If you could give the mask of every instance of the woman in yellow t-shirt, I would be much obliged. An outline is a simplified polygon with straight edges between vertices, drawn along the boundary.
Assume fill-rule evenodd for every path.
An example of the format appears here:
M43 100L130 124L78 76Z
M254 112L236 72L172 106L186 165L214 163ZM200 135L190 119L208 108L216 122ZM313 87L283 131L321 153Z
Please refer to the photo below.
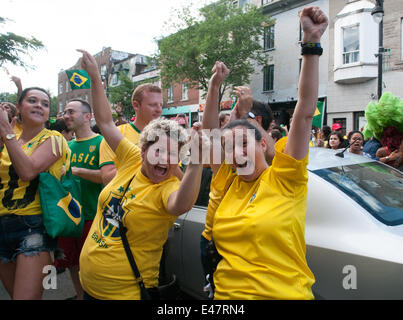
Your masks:
M56 250L57 240L48 236L44 227L38 189L39 173L47 170L60 179L62 172L62 166L69 166L70 151L64 138L58 132L47 130L44 123L49 119L50 103L50 96L44 89L34 87L23 90L18 100L17 106L22 122L22 133L17 137L9 121L6 109L0 106L0 136L4 143L4 148L1 153L0 166L0 277L9 295L14 299L41 299L43 290L42 282L44 277L43 268L47 265L52 265L51 252Z
M300 13L300 20L303 31L302 66L299 85L299 95L289 135L275 143L275 156L269 168L264 155L269 144L256 127L246 120L255 116L250 112L252 99L245 87L234 88L238 98L238 102L233 110L230 123L223 129L222 148L222 159L220 163L211 163L214 174L211 185L213 192L223 193L214 215L212 227L212 235L218 251L222 257L214 274L215 292L214 299L313 299L311 287L314 282L314 277L307 264L305 257L305 240L304 236L308 173L306 169L312 121L318 95L319 56L321 52L319 41L327 26L327 16L317 7L304 8ZM213 69L213 75L210 80L205 112L203 118L203 127L209 129L218 128L218 113L217 108L219 88L230 72L222 62L217 62ZM232 183L225 185L227 179L232 179Z
M127 237L137 266L146 288L158 286L159 267L163 245L167 239L168 231L178 216L190 210L197 199L200 186L202 166L201 161L190 163L182 180L173 175L178 166L179 150L187 141L188 137L184 128L174 121L162 119L153 120L142 131L139 142L139 147L127 140L115 126L99 73L96 61L88 52L79 50L83 53L82 64L91 78L91 86L95 118L103 136L117 157L117 173L113 180L104 188L99 197L97 213L80 256L80 281L85 292L84 299L140 299L140 290L136 282L121 240L118 220L121 220L128 230ZM198 139L201 148L201 134L194 132L193 139ZM116 211L120 200L122 204L122 210ZM199 127L194 131L200 131Z

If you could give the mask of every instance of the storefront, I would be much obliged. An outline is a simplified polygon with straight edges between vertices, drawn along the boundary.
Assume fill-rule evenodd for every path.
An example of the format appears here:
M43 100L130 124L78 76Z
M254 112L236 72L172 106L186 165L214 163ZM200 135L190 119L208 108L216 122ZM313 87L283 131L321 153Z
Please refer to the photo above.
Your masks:
M199 121L199 105L188 105L190 106L185 106L171 107L163 108L162 112L162 116L163 116L169 119L170 118L175 118L176 116L180 114L184 114L188 120L189 125L196 121Z

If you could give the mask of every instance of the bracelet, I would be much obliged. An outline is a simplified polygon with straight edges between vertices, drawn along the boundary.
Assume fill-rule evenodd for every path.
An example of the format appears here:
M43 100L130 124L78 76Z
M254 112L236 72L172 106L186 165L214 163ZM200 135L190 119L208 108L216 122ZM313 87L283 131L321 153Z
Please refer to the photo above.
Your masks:
M301 55L322 55L323 51L323 48L322 48L320 43L307 42L305 43L301 43Z

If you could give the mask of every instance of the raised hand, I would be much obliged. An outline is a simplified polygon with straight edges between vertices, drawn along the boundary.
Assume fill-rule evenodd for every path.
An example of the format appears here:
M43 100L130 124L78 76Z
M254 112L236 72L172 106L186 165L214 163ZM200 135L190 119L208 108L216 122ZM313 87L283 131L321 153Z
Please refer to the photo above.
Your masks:
M12 131L9 121L8 113L5 107L5 103L1 104L0 105L0 137L5 137L5 135L11 131Z
M318 7L309 7L303 9L300 13L300 21L303 31L303 38L302 43L310 42L320 42L321 37L326 29L328 25L328 19L324 12Z
M250 88L245 86L239 86L234 88L234 93L237 95L238 99L236 106L239 117L243 116L251 110L253 104L253 100Z
M213 73L212 77L210 79L210 85L213 86L220 86L224 81L226 79L230 72L229 70L223 62L217 61L212 69L212 73Z
M192 127L190 137L191 163L196 164L209 163L209 159L203 159L209 156L210 141L202 130L202 123L198 122L195 122Z
M97 76L99 77L100 76L97 63L95 59L91 54L84 50L78 49L76 50L84 55L82 57L80 60L82 68L87 71L88 75L93 79Z

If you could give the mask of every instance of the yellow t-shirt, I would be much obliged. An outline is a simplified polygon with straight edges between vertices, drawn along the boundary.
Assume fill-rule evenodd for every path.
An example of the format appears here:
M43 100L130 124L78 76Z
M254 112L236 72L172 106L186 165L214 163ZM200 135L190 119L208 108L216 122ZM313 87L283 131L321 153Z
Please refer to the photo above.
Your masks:
M141 173L141 160L140 149L124 137L115 151L119 159L116 177L103 189L99 197L97 213L82 250L80 257L80 279L83 289L92 296L98 299L140 299L139 287L135 282L133 272L128 261L120 236L118 225L112 218L108 209L114 207L120 199L131 178L135 175L123 199L123 223L128 228L127 237L137 265L146 287L158 286L159 265L162 253L162 247L166 240L170 229L177 217L169 214L167 210L168 199L172 192L178 189L180 184L179 180L173 176L158 184L155 184Z
M42 213L40 202L38 186L39 180L39 176L29 182L25 182L19 179L18 175L13 167L6 146L0 156L0 183L1 187L0 192L0 215L10 214L23 215L34 215ZM67 142L59 132L44 129L32 139L21 147L28 157L45 141L50 137L52 140L52 152L56 154L56 140L61 156L49 169L49 172L59 179L61 178L63 164L68 170L70 163L70 151Z
M205 228L202 233L205 238L210 241L212 237L212 231L214 216L216 210L229 187L233 181L236 175L236 173L232 170L230 166L226 165L227 170L225 174L218 179L215 179L215 184L211 183L209 196L209 200L206 215L206 219Z
M23 127L22 129L22 124L17 121L15 124L13 129L15 134L18 136L20 136L21 132L22 134Z
M105 139L102 139L100 146L100 155L99 166L101 167L108 164L116 164L117 159L115 154L112 150L107 143ZM134 124L130 122L117 127L120 131L124 137L125 137L130 141L135 144L137 144L140 136L140 131Z
M275 156L271 167L267 168L256 181L245 182L236 176L215 213L213 228L213 236L218 252L223 256L214 275L214 280L216 287L214 299L313 299L311 288L314 282L314 277L308 266L305 258L306 250L304 236L308 173L306 168L308 159L308 154L304 159L299 161L283 153L286 141L284 137L275 144ZM213 184L227 176L230 169L228 165L223 165L220 169L212 183Z

